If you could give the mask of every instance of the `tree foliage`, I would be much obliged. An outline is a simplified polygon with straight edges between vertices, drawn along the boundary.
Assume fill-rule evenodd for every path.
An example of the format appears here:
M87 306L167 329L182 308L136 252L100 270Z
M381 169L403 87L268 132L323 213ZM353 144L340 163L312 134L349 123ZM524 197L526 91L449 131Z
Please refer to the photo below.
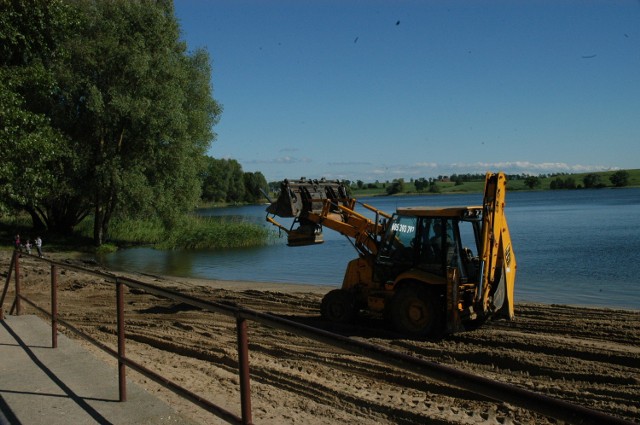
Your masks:
M255 202L265 197L260 190L269 191L269 187L264 176L261 172L243 172L242 168L238 161L231 159L218 159L210 157L204 157L205 165L201 172L202 188L202 199L206 202L237 203L242 202Z
M563 189L576 189L577 187L574 177L569 177L563 178L558 176L550 182L550 189L554 190Z
M392 183L386 188L386 194L389 195L393 195L398 193L402 193L404 190L404 186L405 184L404 179L400 178L401 179L394 179Z
M230 159L219 159L208 157L204 159L206 164L202 172L202 199L211 202L237 202L244 199L244 183L241 166L236 160Z
M426 178L422 177L417 179L414 182L415 187L418 192L422 192L424 189L428 188L430 184L428 180Z
M601 176L599 174L593 173L589 173L583 177L583 181L585 189L586 188L600 188L604 187L604 185L601 180Z
M56 61L61 61L68 57L64 47L65 40L72 35L77 27L76 15L71 8L61 1L40 2L42 1L0 2L0 97L0 194L5 206L14 209L24 209L31 214L35 228L65 226L64 220L52 204L53 199L68 197L73 189L63 176L74 168L73 152L69 150L68 137L53 125L48 114L51 95L56 89L56 76L53 69Z
M524 180L524 184L530 189L534 189L535 187L539 187L541 184L540 178L537 176L527 176Z
M245 201L253 203L264 199L263 191L267 193L268 187L265 176L260 172L245 172L243 176L244 177L245 193Z
M24 149L18 151L28 158L36 158L42 175L50 173L49 183L30 188L31 200L14 197L21 207L29 208L31 202L37 215L48 225L67 232L87 213L94 213L94 242L102 244L111 219L116 215L139 216L157 215L167 224L196 205L201 189L199 177L204 155L214 136L211 129L221 113L221 107L212 99L211 72L208 54L201 49L189 54L179 38L179 27L170 1L106 1L79 0L66 7L63 2L34 2L25 8L22 1L3 5L2 20L10 20L8 42L3 44L3 71L11 74L29 96L0 87L13 108L27 111L33 124L29 134L42 134L43 142L28 144L29 137L19 134L15 139ZM38 79L18 78L25 74L40 75ZM61 156L62 171L53 167ZM13 121L21 118L14 112Z
M623 187L628 185L629 179L629 174L628 172L624 170L620 170L611 175L609 179L612 184L616 187Z

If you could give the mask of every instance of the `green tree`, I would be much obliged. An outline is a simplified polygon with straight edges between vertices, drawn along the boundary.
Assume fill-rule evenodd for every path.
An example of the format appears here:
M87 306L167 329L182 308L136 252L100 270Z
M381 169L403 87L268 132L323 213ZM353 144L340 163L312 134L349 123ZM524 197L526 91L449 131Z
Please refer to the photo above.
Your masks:
M555 178L555 179L550 182L550 189L552 190L563 189L564 187L564 182L562 178L558 177Z
M415 187L418 192L422 192L425 188L429 186L429 182L423 177L416 179L414 183Z
M228 160L229 170L229 184L227 190L226 202L236 203L241 202L245 200L245 190L244 173L241 166L239 162L235 160Z
M0 134L3 140L0 164L0 190L6 203L31 213L35 226L44 225L67 233L91 211L94 215L94 237L96 244L101 245L113 215L144 216L155 215L170 223L180 214L194 207L200 193L199 173L203 155L214 137L211 128L217 121L222 109L212 98L209 57L202 49L187 55L186 46L179 39L179 30L171 2L146 0L133 1L79 0L75 2L25 0L0 3Z
M614 186L617 187L623 187L628 185L629 176L628 172L624 170L620 170L611 175L609 179Z
M225 160L221 160L210 157L205 157L204 161L205 163L201 172L201 178L202 184L201 197L204 201L211 202L222 201L226 200L226 196L228 185L225 172Z
M66 141L62 134L50 126L50 122L44 115L31 112L23 108L24 100L17 94L5 88L4 79L0 78L0 130L0 139L4 141L0 145L0 196L6 207L13 209L24 209L31 214L34 228L40 230L55 224L49 221L50 215L40 207L53 196L61 196L68 191L57 177L64 173L64 166L70 153L65 149Z
M392 183L386 188L386 191L387 195L391 195L403 192L404 190L404 186L405 184L404 179L400 178L402 179L394 179Z
M253 203L261 200L265 200L265 197L262 191L268 192L268 185L264 176L261 172L245 172L243 176L244 177L245 193L245 201Z
M186 46L179 39L179 28L171 2L117 1L78 1L83 24L77 34L66 46L71 55L69 60L58 63L59 88L51 104L54 123L70 137L72 151L76 153L81 169L72 175L77 196L90 201L94 219L94 241L98 246L103 242L110 221L117 213L132 216L159 216L168 224L195 206L200 194L201 185L198 177L204 154L214 136L210 128L217 122L221 109L212 98L209 57L202 49L187 55Z
M564 181L564 188L569 189L576 189L577 187L575 180L573 177L567 177Z
M539 187L541 184L540 178L536 176L527 176L524 180L524 184L530 189L534 189L535 187Z
M201 173L202 187L202 199L206 201L225 202L241 202L245 200L245 193L246 193L244 173L241 166L236 160L230 159L217 159L209 157L205 157L205 167Z
M576 189L576 184L574 178L570 177L568 177L564 179L558 175L555 179L550 182L550 189L552 190L563 189Z
M0 194L5 205L15 210L24 209L32 216L34 228L62 228L67 225L60 211L52 201L56 199L73 199L73 205L81 205L83 201L73 198L73 185L64 177L76 169L77 163L74 152L70 149L68 137L52 124L48 111L52 96L57 90L57 77L54 64L70 58L64 47L67 40L75 34L77 27L76 14L66 2L54 0L46 2L34 0L0 2L0 139ZM82 219L84 215L80 212L74 220ZM66 213L70 216L77 211Z
M604 186L602 182L601 181L601 177L599 174L592 173L585 175L583 178L584 187L587 188L600 188Z

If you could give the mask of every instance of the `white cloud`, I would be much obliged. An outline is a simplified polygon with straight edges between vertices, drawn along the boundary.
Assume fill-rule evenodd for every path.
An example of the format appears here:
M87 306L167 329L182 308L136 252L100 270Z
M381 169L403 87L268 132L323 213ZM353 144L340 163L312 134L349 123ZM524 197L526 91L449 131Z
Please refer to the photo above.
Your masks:
M356 166L369 165L373 165L369 162L350 161L352 162L328 162L327 164L330 166Z
M598 165L569 164L562 162L547 162L537 163L525 161L483 162L479 161L471 163L461 163L441 164L433 162L423 162L411 164L396 164L380 166L364 167L345 173L344 169L340 172L336 172L336 177L339 173L342 178L363 180L368 182L377 180L383 181L401 178L409 179L413 178L445 176L456 174L483 174L488 171L502 171L508 174L528 174L533 175L559 173L576 173L602 171L620 169L617 167Z
M309 158L300 158L289 156L283 156L278 158L266 159L258 159L242 161L243 163L250 164L289 164L306 163L310 163L313 161Z
M501 171L516 174L530 174L534 175L541 174L558 173L562 172L567 173L573 173L603 171L617 169L617 167L598 165L569 164L562 162L551 162L535 163L527 161L507 161L503 162L487 162L465 163L455 163L443 167L451 169L453 173L468 172L482 172L490 170Z

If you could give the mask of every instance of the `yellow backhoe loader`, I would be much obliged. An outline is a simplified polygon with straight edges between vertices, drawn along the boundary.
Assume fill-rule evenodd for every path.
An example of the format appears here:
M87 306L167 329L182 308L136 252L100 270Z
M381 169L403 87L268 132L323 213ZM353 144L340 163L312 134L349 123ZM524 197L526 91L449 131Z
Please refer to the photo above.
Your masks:
M506 185L504 173L487 173L482 206L430 207L400 207L391 215L349 197L346 189L339 181L317 180L286 180L282 182L278 198L267 207L267 220L287 234L289 246L298 246L322 243L322 228L329 228L349 238L359 255L348 263L342 286L325 294L321 304L321 314L326 320L350 323L361 310L382 314L400 332L412 337L431 337L475 328L492 317L514 318L514 290L516 261L504 212ZM275 216L293 218L292 226L287 228L275 220ZM369 210L371 218L355 211L357 203Z

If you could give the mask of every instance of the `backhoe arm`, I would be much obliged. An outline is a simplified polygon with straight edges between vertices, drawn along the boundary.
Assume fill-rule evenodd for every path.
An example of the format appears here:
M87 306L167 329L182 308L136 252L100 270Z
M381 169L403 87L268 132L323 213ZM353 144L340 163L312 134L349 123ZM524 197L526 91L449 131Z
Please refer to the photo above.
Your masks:
M358 252L365 254L376 254L379 246L380 236L385 232L385 225L379 222L379 217L389 219L390 215L365 204L360 204L376 214L376 219L372 220L354 210L357 202L354 198L350 198L347 194L346 188L339 181L315 180L283 180L278 198L267 207L267 221L276 226L288 234L288 245L297 246L322 243L322 228L327 227L351 239ZM289 230L275 220L274 216L295 218Z
M483 250L481 255L482 273L480 284L476 295L481 304L482 310L485 314L497 312L512 320L514 316L514 299L513 301L516 267L516 260L513 252L510 235L504 210L507 178L503 173L487 173L486 177L483 204L483 224L482 228Z

